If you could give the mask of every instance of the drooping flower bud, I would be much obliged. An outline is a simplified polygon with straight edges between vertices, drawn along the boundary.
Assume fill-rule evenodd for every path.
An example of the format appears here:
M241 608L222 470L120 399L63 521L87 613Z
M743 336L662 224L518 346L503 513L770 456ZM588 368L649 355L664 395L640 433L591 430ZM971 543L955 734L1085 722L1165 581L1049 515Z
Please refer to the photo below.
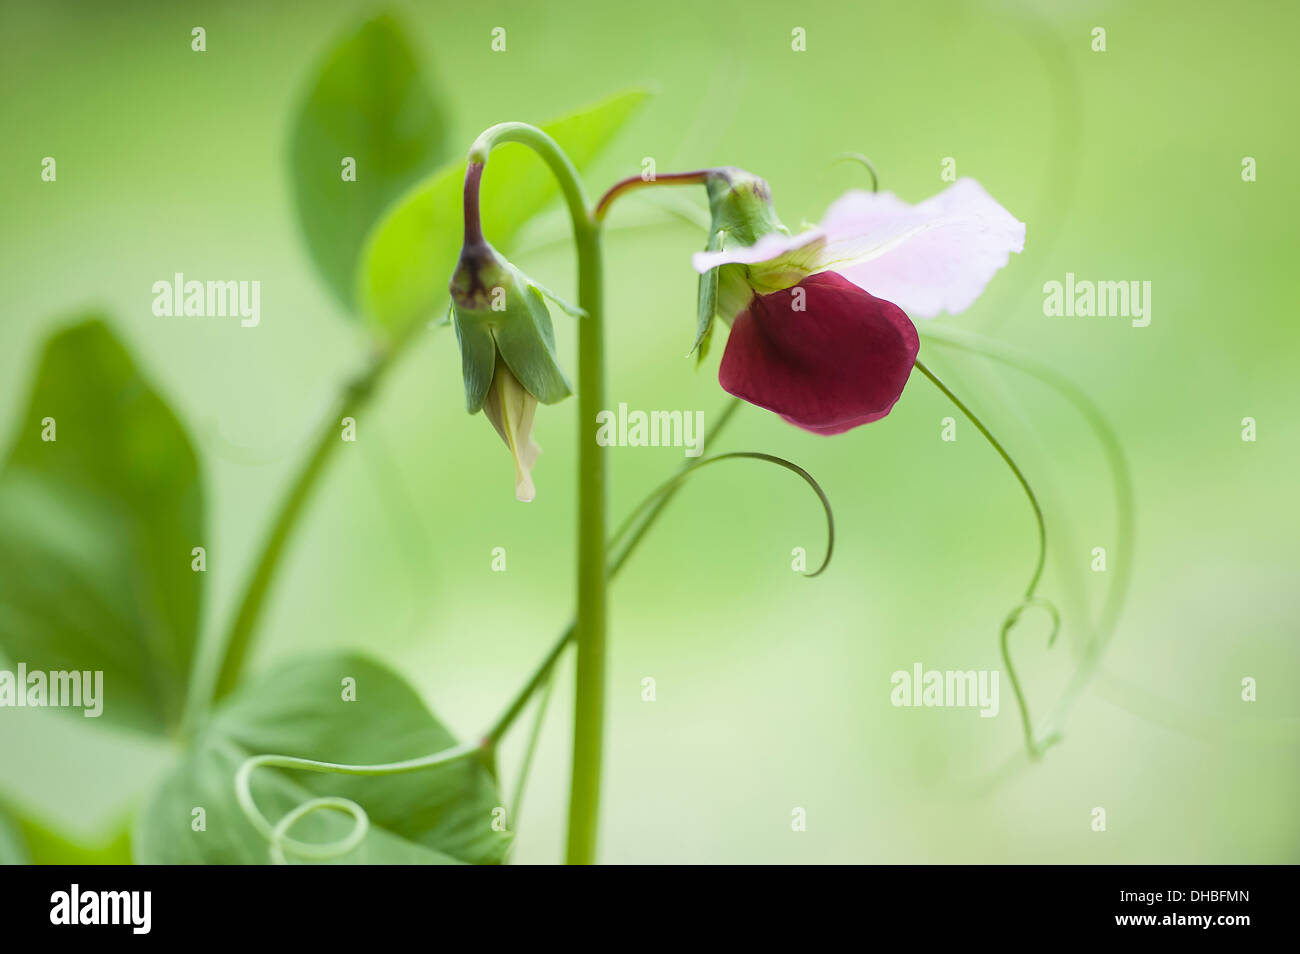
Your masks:
M556 298L505 260L485 241L479 239L466 244L450 283L454 323L461 350L467 409L471 414L483 409L515 458L517 498L530 501L534 494L530 473L539 451L531 436L536 403L553 404L573 393L556 357L551 317L544 296Z

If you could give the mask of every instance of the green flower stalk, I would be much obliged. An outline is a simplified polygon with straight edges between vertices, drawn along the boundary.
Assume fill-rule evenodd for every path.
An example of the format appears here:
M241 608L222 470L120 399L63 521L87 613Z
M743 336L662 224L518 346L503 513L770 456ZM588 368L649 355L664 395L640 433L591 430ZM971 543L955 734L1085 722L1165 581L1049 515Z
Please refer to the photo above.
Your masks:
M549 135L524 123L502 123L488 129L471 145L464 189L465 239L461 259L451 284L465 370L467 404L473 412L481 392L483 409L495 423L515 458L517 478L529 472L536 455L530 434L536 404L560 400L571 391L556 362L550 319L543 298L549 298L578 315L577 415L579 431L577 473L576 664L572 768L566 858L570 863L591 864L596 857L604 727L608 569L606 559L607 490L605 449L596 442L596 416L605 405L600 226L571 161ZM570 213L577 256L579 309L572 308L512 267L490 248L483 237L479 213L479 185L492 148L511 141L529 147L545 162L556 179ZM517 496L530 493L530 480L517 483Z

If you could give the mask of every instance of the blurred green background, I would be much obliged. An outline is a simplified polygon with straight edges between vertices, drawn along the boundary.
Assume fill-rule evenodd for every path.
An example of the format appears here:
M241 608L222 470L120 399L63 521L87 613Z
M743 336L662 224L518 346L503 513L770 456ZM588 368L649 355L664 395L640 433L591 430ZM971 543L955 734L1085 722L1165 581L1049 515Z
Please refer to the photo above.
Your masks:
M918 376L888 419L838 438L820 439L746 407L720 447L779 453L812 471L834 502L839 537L831 569L812 582L790 571L793 546L820 560L825 536L816 500L788 473L741 463L712 469L687 487L613 589L602 860L614 862L1300 862L1300 670L1296 472L1300 434L1300 325L1294 318L1297 7L1291 3L782 3L485 3L392 3L448 113L455 155L492 122L541 121L632 85L657 91L585 177L593 194L654 158L659 171L739 164L768 178L785 222L815 221L840 192L866 184L863 170L831 159L847 149L869 154L886 188L913 202L939 191L944 156L1027 223L1027 244L969 312L943 322L1013 343L1073 377L1105 411L1128 451L1138 508L1131 597L1098 674L1064 719L1064 740L1036 765L1026 763L1011 689L1003 680L1000 716L889 705L895 669L1000 669L996 629L1033 567L1033 523L1010 474L969 426L942 443L939 420L956 412ZM320 3L5 4L1 29L5 319L0 328L0 424L9 442L45 337L90 307L99 307L189 430L200 454L209 502L205 656L226 624L268 520L342 383L362 364L367 340L316 276L295 222L287 163L289 122L324 51L377 5ZM256 670L301 651L354 646L396 666L459 735L481 732L536 664L573 613L574 403L538 412L537 502L516 503L510 459L485 419L466 416L454 333L426 332L391 375L324 479L286 556L253 663ZM1032 708L1042 722L1080 660L1079 602L1098 606L1119 567L1089 572L1092 547L1115 548L1115 505L1098 445L1068 404L1015 371L923 342L922 355L992 424L1047 499L1054 546L1043 591L1067 611L1064 638L1049 652L1029 621L1014 639ZM647 193L619 203L606 241L610 400L643 409L719 409L718 344L701 370L683 356L694 332L696 279L688 261L704 234L664 214ZM170 762L170 746L50 711L0 710L0 802L81 844L109 843ZM521 816L515 861L554 862L563 850L572 672L564 667ZM153 316L151 284L174 274L262 281L262 324ZM1080 278L1153 282L1153 321L1044 318L1041 285L1070 271ZM566 220L555 210L529 226L511 259L563 295L575 294ZM612 515L621 515L682 461L677 448L612 448ZM556 314L562 357L573 368L573 320ZM525 729L502 754L509 789ZM190 52L190 29L206 27L207 53ZM57 184L39 179L45 155L58 158ZM506 548L508 572L491 573L491 549ZM507 52L489 50L494 26L507 28ZM1240 701L1245 676L1258 679L1258 702ZM1242 157L1258 160L1258 182L1242 182ZM1108 831L1090 830L1093 807L1106 808ZM807 809L807 832L791 831L792 808ZM1245 416L1258 420L1258 441L1240 440ZM645 676L657 680L657 702L640 700ZM807 51L791 51L792 28L806 29ZM1107 51L1091 51L1096 26L1106 28Z

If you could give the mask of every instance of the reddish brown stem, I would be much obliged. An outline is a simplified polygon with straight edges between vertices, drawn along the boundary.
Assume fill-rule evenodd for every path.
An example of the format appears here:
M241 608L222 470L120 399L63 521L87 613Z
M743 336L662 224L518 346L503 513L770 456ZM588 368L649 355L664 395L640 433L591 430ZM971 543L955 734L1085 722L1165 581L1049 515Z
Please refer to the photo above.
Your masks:
M463 197L464 223L464 246L480 245L483 240L479 208L480 184L485 164L478 162L471 162L467 165Z
M705 170L659 175L647 179L642 176L632 176L617 182L600 198L593 211L593 218L598 222L602 221L613 201L622 194L641 187L657 185L687 185L704 183L712 170Z

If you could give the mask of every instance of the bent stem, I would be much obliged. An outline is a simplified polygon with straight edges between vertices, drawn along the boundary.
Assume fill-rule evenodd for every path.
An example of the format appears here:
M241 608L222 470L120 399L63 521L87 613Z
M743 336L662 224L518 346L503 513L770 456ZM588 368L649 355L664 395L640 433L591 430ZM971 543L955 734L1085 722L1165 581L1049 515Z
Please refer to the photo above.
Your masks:
M1026 477L1011 456L975 413L919 359L914 364L962 413L976 428L1004 461L1021 486L1033 510L1038 532L1038 555L1033 572L1021 603L1008 614L1002 625L999 638L1000 653L1018 705L1027 752L1031 760L1036 760L1059 738L1054 734L1040 744L1036 741L1027 701L1011 660L1008 644L1009 633L1027 607L1036 606L1045 609L1053 619L1047 645L1053 645L1060 628L1059 614L1050 602L1035 596L1045 566L1047 541L1044 515L1038 500Z
M489 128L470 146L469 167L485 165L494 146L511 142L529 147L547 164L556 179L570 212L578 261L578 303L588 316L578 323L578 369L577 392L578 444L577 618L575 625L578 654L575 693L573 752L566 861L571 864L590 864L595 862L602 763L607 614L605 542L607 506L607 474L604 448L595 441L597 416L604 406L604 354L600 228L598 220L590 214L583 186L571 161L549 135L526 123L502 123Z
M858 163L864 167L868 172L871 178L873 194L879 192L879 178L873 162L864 154L859 152L845 152L834 157L834 161L853 161Z
M649 179L637 175L621 180L608 189L598 202L592 212L592 219L598 223L603 221L614 201L622 195L639 188L660 185L685 185L704 184L711 170L697 170L688 172L657 175Z

